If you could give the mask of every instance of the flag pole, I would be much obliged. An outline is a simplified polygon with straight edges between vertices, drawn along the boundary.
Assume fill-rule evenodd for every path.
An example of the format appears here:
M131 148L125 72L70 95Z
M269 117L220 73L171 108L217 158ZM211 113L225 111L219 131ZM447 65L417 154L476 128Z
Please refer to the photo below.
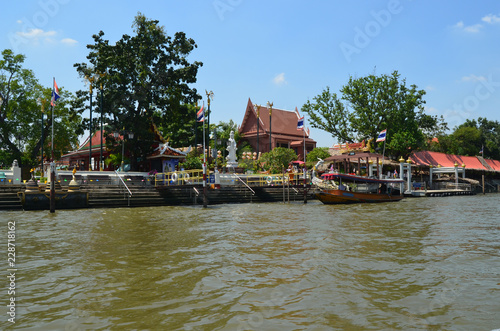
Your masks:
M485 171L483 168L482 179L482 186L483 196L485 193ZM484 154L484 145L482 145L481 153L482 155L481 154L484 163L486 163L484 156L485 152Z
M51 102L52 116L52 123L51 152L51 158L52 160L50 166L51 173L50 188L50 213L54 213L55 211L55 171L54 146L54 118L55 98L55 77L53 77L53 84L52 97L54 101L54 102Z
M203 207L206 208L207 206L207 198L206 179L206 162L205 143L205 118L204 111L203 114L203 119L202 123L203 131ZM203 105L204 107L204 102Z
M381 180L383 172L383 167L385 160L385 151L387 136L387 130L386 128L386 133L385 135L383 151L382 166L380 171L380 175L379 177Z
M303 158L304 164L303 168L304 180L303 184L304 204L308 203L307 202L306 182L306 154L305 135L305 116L303 116L303 124L302 128L303 132Z
M302 127L303 133L303 144L304 146L303 145L304 159L304 164L306 161L306 152L305 135L305 117L304 115L303 125L303 129Z

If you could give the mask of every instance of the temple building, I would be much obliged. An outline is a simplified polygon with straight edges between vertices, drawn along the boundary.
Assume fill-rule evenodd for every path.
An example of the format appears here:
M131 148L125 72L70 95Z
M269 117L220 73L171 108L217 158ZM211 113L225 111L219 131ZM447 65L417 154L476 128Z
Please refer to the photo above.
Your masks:
M304 141L305 143L306 154L313 150L316 146L316 141L309 137L309 130L305 129L298 129L298 121L300 117L298 111L290 111L279 109L272 107L269 109L265 106L254 106L249 97L247 104L243 120L239 128L239 132L243 136L242 140L248 142L254 151L261 153L267 152L276 147L281 147L293 149L298 156L299 160L304 160Z
M163 138L154 126L156 142L153 146L153 150L151 154L147 156L145 160L138 162L139 171L148 172L153 170L160 172L174 171L178 166L180 161L185 159L187 153L171 147ZM77 150L69 152L61 157L60 163L68 166L69 170L75 168L82 171L93 170L99 170L99 161L101 153L101 131L99 130L92 135L91 145L88 137ZM109 157L110 152L106 147L106 135L102 135L102 155L104 161ZM120 166L104 163L102 170L107 171L119 170ZM116 138L118 144L121 144L123 140L123 135L119 134ZM128 150L124 149L125 158L129 155ZM128 171L128 163L125 167L125 171ZM131 138L126 136L125 139ZM91 152L90 145L92 146Z

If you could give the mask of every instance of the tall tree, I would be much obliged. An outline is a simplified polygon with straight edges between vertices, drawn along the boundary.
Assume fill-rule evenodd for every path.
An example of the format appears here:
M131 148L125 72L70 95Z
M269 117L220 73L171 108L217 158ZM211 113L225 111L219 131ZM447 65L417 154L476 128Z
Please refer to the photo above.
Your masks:
M468 119L462 124L455 127L452 133L448 135L443 135L439 137L439 144L435 144L435 150L446 153L471 156L480 155L481 149L483 152L483 157L500 160L500 123L497 121L490 121L485 118L479 117L477 120L473 119Z
M109 125L108 131L124 130L134 132L134 139L125 139L126 147L130 155L131 169L137 169L137 158L143 158L150 152L154 142L154 135L151 129L153 123L160 124L169 120L169 116L175 113L182 113L186 111L184 104L193 104L200 98L195 88L190 88L189 84L196 82L196 75L202 63L197 61L190 63L187 58L196 45L193 39L187 38L184 32L177 32L173 37L169 37L157 20L151 20L139 13L135 18L133 24L134 36L125 35L113 45L104 38L104 32L100 31L94 38L94 44L87 46L90 52L87 58L90 64L82 63L74 65L82 77L94 77L98 74L104 90L106 120Z
M189 104L183 104L178 107L177 111L168 112L168 114L163 114L159 111L155 112L156 118L160 118L161 121L158 125L158 129L163 135L165 139L169 142L171 146L178 147L195 146L196 134L198 138L198 143L201 143L203 138L202 133L203 132L202 123L196 123L196 114L199 108Z
M415 85L407 86L405 78L401 80L399 72L395 71L390 75L371 75L359 78L350 77L348 83L341 88L341 99L327 87L321 94L304 104L302 110L308 113L311 126L327 131L335 138L343 142L349 142L360 141L364 139L376 139L380 131L387 128L388 134L386 142L388 154L408 156L410 149L415 149L423 146L428 138L426 134L434 133L439 127L439 119L424 113L424 99L425 91L417 89Z
M496 160L500 160L500 123L497 121L491 121L484 118L479 117L477 121L477 126L481 131L481 148L483 148L483 156Z
M36 97L36 92L40 87L32 71L22 67L25 59L24 55L15 55L12 50L7 49L2 52L2 59L0 59L0 96L1 100L0 111L0 146L9 152L11 157L7 160L3 160L4 163L11 162L15 159L24 164L26 160L22 156L24 149L24 141L26 134L26 125L22 125L34 110L32 102Z
M44 134L44 150L48 150L51 139L48 138L53 124L49 106L52 88L43 88L40 84L31 70L22 67L26 56L14 54L12 50L5 49L0 60L0 145L4 151L1 155L0 163L9 164L16 158L22 165L31 166L38 164L40 158L42 130ZM54 112L56 123L54 127L55 136L54 140L55 154L56 158L69 149L75 146L78 141L78 135L82 133L79 124L81 120L78 102L73 95L60 88L61 99L57 102ZM45 109L43 124L42 122L42 107ZM40 100L40 106L36 100Z

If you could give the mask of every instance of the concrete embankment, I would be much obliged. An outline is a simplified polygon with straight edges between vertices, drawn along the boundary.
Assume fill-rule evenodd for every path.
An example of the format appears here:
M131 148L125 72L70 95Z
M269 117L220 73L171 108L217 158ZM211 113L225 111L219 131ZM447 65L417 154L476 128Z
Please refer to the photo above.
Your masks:
M119 185L92 185L81 185L80 191L88 193L88 201L87 208L141 207L154 206L193 205L203 205L203 185L162 186L158 187L142 185L131 185L127 189ZM272 186L262 187L229 186L216 189L207 189L207 205L230 203L266 202L304 201L303 186L289 187ZM22 210L23 206L18 193L24 191L24 185L8 186L0 187L0 210ZM307 200L314 198L310 187L307 187ZM67 189L63 185L63 190Z

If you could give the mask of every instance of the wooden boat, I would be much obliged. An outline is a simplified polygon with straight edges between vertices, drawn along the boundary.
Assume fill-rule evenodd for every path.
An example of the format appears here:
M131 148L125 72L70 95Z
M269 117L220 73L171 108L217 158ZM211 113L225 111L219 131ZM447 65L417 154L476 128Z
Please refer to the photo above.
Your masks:
M388 202L399 201L405 197L401 194L401 185L405 182L401 179L380 179L373 177L369 177L335 173L328 173L321 176L322 182L317 186L322 190L315 195L319 200L325 204L339 204L362 203Z

